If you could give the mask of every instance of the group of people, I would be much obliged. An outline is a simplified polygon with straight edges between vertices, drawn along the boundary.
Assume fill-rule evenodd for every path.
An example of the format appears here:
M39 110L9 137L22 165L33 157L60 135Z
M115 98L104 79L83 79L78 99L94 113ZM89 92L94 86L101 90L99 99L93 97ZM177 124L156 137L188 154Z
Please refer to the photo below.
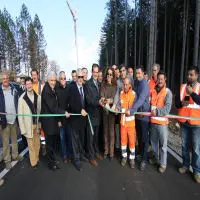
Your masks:
M19 116L13 115L0 115L1 133L3 144L3 158L7 169L11 168L11 160L21 160L18 154L17 135L18 120L21 135L24 137L23 141L27 143L29 150L30 163L33 169L37 169L39 165L39 156L41 140L42 135L43 148L46 152L49 170L57 171L59 167L56 157L57 138L59 137L63 163L73 162L75 168L79 171L83 171L82 162L90 162L94 167L98 166L97 160L109 159L111 162L119 151L121 155L121 165L125 166L128 162L131 168L135 168L135 161L140 163L139 167L141 171L145 170L148 163L155 165L160 173L165 173L167 166L168 118L164 117L170 113L172 102L172 93L166 85L167 78L165 73L160 70L160 64L154 64L152 68L152 75L149 80L142 65L136 67L136 71L131 67L127 68L125 65L108 67L102 72L98 64L92 64L92 77L88 81L88 72L87 68L78 69L72 71L72 81L67 84L65 71L61 71L58 76L52 71L48 73L47 82L43 85L39 80L39 74L37 70L32 70L31 74L32 78L26 77L24 83L24 90L19 86L9 81L8 74L2 73L2 83L0 89L0 112L5 113L20 114ZM194 118L200 117L200 83L197 82L199 72L197 67L190 67L188 70L187 83L180 86L180 93L175 95L175 102L179 116L194 117L189 120L183 118L179 119L181 126L182 138L183 166L177 170L182 174L188 172L191 163L195 181L200 184L200 121ZM12 158L10 154L9 140L10 136L12 143ZM150 158L148 154L149 144L152 148L152 155ZM190 162L190 150L192 153L192 162ZM46 116L38 116L37 114L43 114ZM91 122L88 119L88 114Z

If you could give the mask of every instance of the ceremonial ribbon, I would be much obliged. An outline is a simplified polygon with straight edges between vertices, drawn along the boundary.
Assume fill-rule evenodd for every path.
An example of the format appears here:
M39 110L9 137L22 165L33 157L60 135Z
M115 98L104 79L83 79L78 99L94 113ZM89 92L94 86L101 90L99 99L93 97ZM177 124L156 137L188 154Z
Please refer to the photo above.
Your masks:
M162 117L174 119L179 119L194 120L200 120L200 118L192 117L185 116L181 116L170 114L169 115L163 116ZM103 107L105 108L109 111L116 114L125 114L124 112L116 111L112 109L108 106ZM151 116L152 116L151 113L152 112L135 112L134 115L136 114L136 115ZM160 116L155 116L158 117Z
M0 115L4 115L19 116L34 117L66 117L66 114L22 114L6 113L0 112ZM93 136L94 134L93 128L89 114L87 114L88 121L90 126L90 129ZM81 116L81 114L73 113L69 113L70 116Z

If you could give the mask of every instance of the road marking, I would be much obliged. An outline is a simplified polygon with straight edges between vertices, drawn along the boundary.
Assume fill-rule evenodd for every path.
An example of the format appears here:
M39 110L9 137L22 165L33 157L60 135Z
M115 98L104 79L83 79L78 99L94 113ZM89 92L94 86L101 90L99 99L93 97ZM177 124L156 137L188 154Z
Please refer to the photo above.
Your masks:
M4 169L0 174L0 179L1 179L11 170L7 170L5 167ZM24 157L24 156L28 151L28 147L24 149L19 155L22 157ZM13 167L20 161L12 161L11 163L12 167ZM18 143L22 141L22 138L20 138L16 141L18 141ZM10 145L11 147L11 144Z

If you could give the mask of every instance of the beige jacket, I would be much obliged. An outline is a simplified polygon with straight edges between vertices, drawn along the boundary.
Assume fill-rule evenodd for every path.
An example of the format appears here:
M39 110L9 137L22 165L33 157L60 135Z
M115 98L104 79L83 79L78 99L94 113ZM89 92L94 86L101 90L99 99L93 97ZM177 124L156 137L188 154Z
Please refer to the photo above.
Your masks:
M19 125L21 132L21 134L28 138L33 138L33 129L35 126L35 124L33 128L33 124L32 117L26 116L18 116ZM19 99L18 106L18 113L21 114L32 114L31 111L26 102L23 98L25 94L24 92L20 97ZM37 108L37 114L40 114L41 110L41 97L42 96L38 95ZM37 117L37 123L36 127L39 135L40 131L41 125L38 121L39 117Z

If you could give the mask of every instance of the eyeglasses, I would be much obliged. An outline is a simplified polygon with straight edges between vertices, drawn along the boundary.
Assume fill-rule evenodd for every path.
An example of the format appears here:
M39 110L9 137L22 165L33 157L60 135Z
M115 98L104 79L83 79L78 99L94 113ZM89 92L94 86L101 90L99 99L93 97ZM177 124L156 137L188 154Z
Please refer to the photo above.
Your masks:
M60 78L60 80L66 80L66 78Z
M123 71L127 71L124 69L119 71L121 72L119 73L125 72Z
M107 77L108 76L112 77L113 75L111 73L107 73Z
M81 79L82 78L83 80L84 76L78 76L78 79Z

